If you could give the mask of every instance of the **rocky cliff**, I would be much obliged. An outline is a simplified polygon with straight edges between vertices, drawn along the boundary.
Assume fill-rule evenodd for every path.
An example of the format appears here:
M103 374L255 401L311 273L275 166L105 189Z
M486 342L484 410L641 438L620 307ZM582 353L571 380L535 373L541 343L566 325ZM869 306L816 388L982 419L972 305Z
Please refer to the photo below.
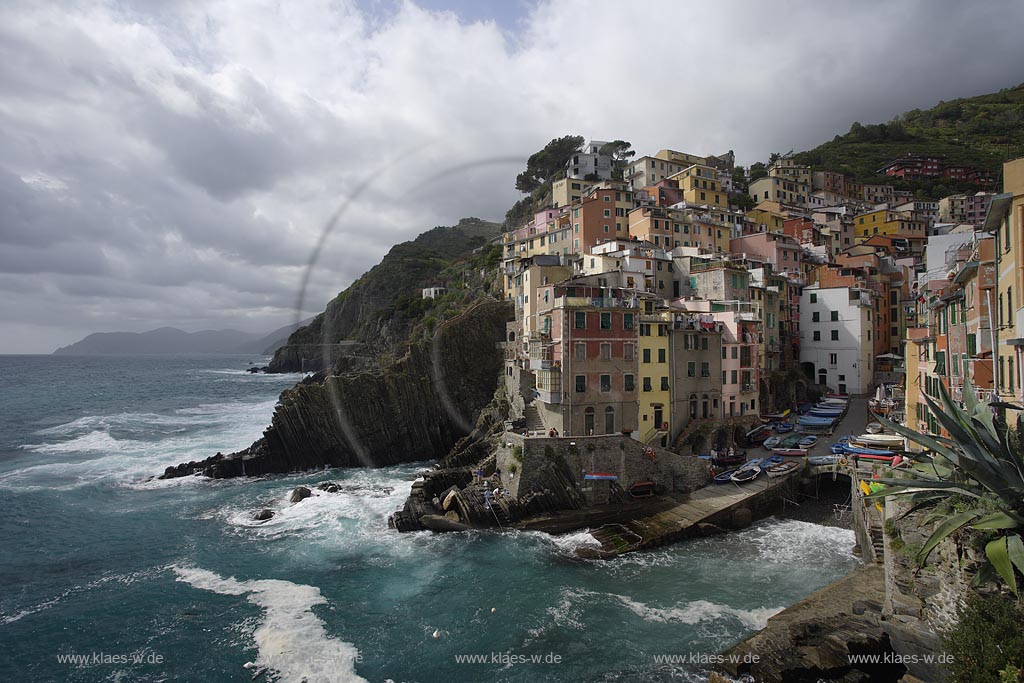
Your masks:
M271 424L262 438L243 451L167 468L162 479L200 473L215 478L299 471L322 467L356 466L375 467L443 457L459 439L471 433L477 414L492 400L501 374L503 354L498 345L513 314L510 303L488 299L477 302L457 316L439 323L434 333L410 344L405 355L375 370L339 375L324 375L283 392Z

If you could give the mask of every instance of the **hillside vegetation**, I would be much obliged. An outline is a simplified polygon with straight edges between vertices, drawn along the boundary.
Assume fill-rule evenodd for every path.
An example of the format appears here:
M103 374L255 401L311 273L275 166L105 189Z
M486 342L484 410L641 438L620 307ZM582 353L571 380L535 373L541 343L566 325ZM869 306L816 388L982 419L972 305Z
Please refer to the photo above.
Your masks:
M945 157L947 162L969 164L991 172L998 177L1002 161L1024 155L1024 84L995 93L943 102L927 110L916 109L899 115L887 123L864 125L855 121L848 132L811 150L792 155L798 162L810 165L816 169L827 169L848 174L863 182L882 182L876 171L890 161L906 154L913 154ZM909 189L923 196L936 197L958 191L977 191L977 186L961 185L940 180L918 181L901 181L880 176L900 189Z
M437 321L450 315L478 295L488 291L500 259L501 247L488 243L500 235L500 225L474 218L462 219L456 226L434 228L409 241L394 245L382 260L329 302L324 311L289 337L287 346L279 349L270 366L272 371L293 371L301 368L300 358L316 354L314 347L346 341L361 342L371 354L392 354L410 340L409 335L418 328L427 334ZM449 293L437 299L422 299L421 289L432 286L447 286Z

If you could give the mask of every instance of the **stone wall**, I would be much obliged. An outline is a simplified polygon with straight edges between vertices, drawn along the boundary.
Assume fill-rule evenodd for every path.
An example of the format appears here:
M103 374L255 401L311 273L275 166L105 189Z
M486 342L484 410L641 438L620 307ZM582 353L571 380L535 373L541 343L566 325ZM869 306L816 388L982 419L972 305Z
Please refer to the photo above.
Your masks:
M973 564L972 550L967 548L962 562L960 547L949 537L932 550L926 565L918 569L914 556L927 540L936 525L921 524L930 511L924 510L907 515L894 525L895 534L885 534L885 601L886 629L896 650L901 653L937 656L944 653L941 634L956 625L957 617L969 590L971 575L965 568ZM948 675L942 666L921 663L908 664L909 672L924 680L942 682ZM907 504L886 499L886 519L896 519L907 510Z
M660 448L654 448L655 456L653 460L644 454L644 447L638 442L625 435L556 438L544 437L528 437L506 432L501 438L497 452L497 465L505 476L510 493L516 498L527 494L546 479L543 474L548 464L554 462L562 465L577 478L578 485L582 488L584 471L610 473L619 477L618 484L626 491L634 483L652 481L659 492L689 492L704 485L710 476L707 462L693 456L682 456Z

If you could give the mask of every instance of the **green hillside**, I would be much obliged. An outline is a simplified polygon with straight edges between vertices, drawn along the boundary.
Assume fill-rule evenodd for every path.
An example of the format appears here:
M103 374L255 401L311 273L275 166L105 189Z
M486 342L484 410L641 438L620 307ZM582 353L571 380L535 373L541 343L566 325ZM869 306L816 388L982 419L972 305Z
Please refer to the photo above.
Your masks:
M816 169L826 169L846 173L861 181L878 182L877 170L891 160L907 154L942 156L949 163L966 163L999 174L1002 161L1024 155L1024 84L991 94L942 102L928 110L916 109L902 114L887 123L863 125L858 122L853 123L849 132L808 151L792 155L798 162L810 165ZM924 196L939 196L961 190L977 190L973 185L964 186L936 181L893 181L898 188L912 190Z

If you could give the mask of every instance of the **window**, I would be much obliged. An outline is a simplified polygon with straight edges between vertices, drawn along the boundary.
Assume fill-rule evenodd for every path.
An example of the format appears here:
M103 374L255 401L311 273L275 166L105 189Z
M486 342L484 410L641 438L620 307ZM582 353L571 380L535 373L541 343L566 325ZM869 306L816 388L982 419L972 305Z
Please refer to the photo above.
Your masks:
M839 331L837 330L832 330L831 333L831 340L836 341L840 340L839 339Z
M642 350L642 363L651 363L651 351L648 347Z
M628 330L634 330L634 314L630 313L625 313L627 314L623 314L623 329Z
M664 391L668 391L669 389L669 378L665 376L661 377L661 390Z
M821 339L821 335L820 331L815 330L813 333L813 341L820 341Z
M732 370L730 374L731 384L735 384L734 385L738 383L738 371L736 370Z
M817 303L817 294L815 293L811 293L810 296L810 303L813 303L811 304Z
M738 347L736 346L732 346L731 349L731 358L733 359L737 359L738 357Z
M701 377L707 378L710 377L710 366L709 362L701 362Z
M816 311L812 313L812 322L820 322L820 313Z
M586 343L580 342L575 343L575 360L586 360L587 356L587 347Z
M586 329L586 312L575 312L574 317L574 329Z
M652 391L651 378L649 377L644 377L643 380L643 388L642 386L644 392L648 392Z
M611 374L601 374L600 377L600 392L611 392Z
M829 353L829 362L830 366L835 367L837 364L837 354L833 353Z
M635 391L635 376L632 374L624 374L624 391Z
M586 390L586 375L575 375L575 389L577 393L584 393Z
M625 343L623 349L623 356L625 360L633 360L635 357L635 352L636 346L632 343Z
M687 377L696 377L696 362L691 361L687 363Z
M666 349L660 348L658 351L658 363L666 363Z
M600 344L600 358L603 360L611 360L611 344L606 342Z
M831 311L831 321L839 321L839 312L837 311Z
M707 336L701 338L701 350L706 351L710 350L709 349L709 340Z
M600 330L611 330L611 313L606 313L602 312L600 315Z

